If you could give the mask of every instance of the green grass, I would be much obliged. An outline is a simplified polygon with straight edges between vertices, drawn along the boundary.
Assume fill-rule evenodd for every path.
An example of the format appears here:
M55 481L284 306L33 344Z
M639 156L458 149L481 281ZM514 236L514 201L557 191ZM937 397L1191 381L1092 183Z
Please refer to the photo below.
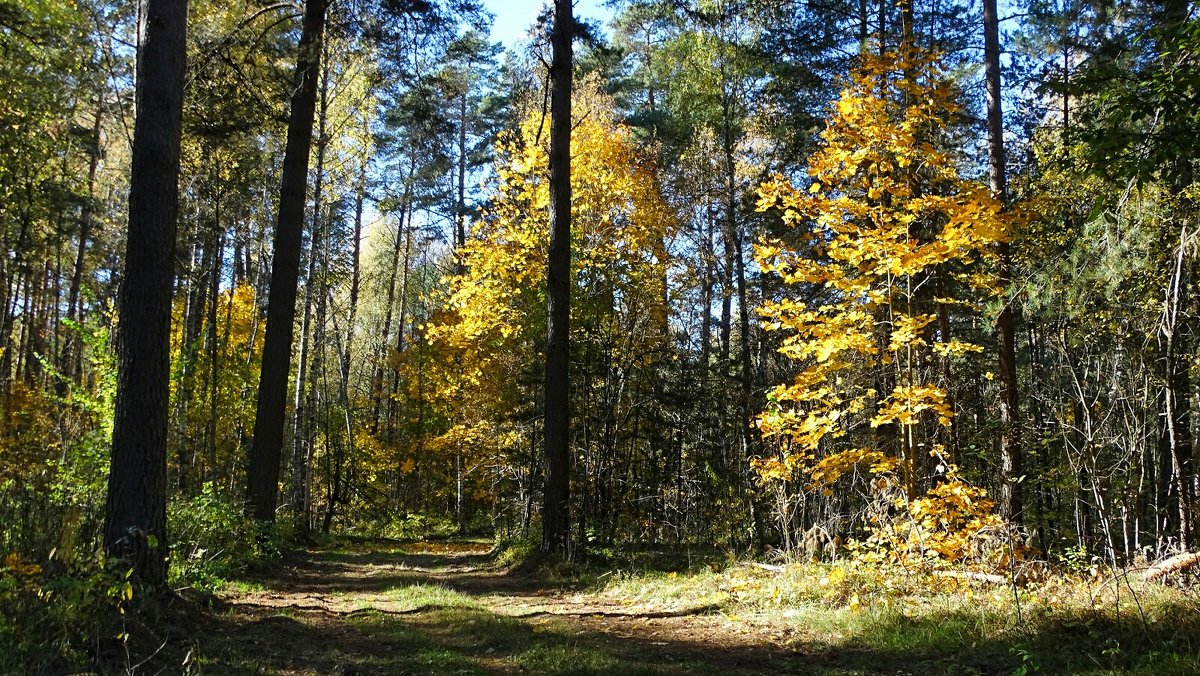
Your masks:
M576 674L617 673L622 666L619 660L613 655L599 651L585 645L574 645L566 643L554 643L550 644L536 644L517 655L516 660L520 667L532 673L555 674Z
M737 622L791 632L793 645L813 659L836 673L872 673L894 669L922 673L1016 673L1023 667L1031 674L1036 668L1046 673L1200 673L1200 600L1193 594L1158 585L1060 576L1020 590L1016 599L1006 586L877 570L848 564L801 564L777 573L739 564L720 572L705 570L684 574L653 572L607 576L594 591L600 597L638 609L710 608Z
M481 673L522 670L534 674L685 674L703 671L704 662L665 656L659 649L650 650L642 643L619 641L605 634L580 630L577 625L554 618L527 620L502 616L480 608L440 608L402 619L382 613L365 613L354 617L353 625L384 643L401 641L417 656L379 665L404 673L420 655L439 655L446 665L464 669L463 673Z
M412 584L393 588L385 592L384 596L408 610L440 609L447 608L467 608L476 609L481 607L480 603L471 597L441 585L421 584Z
M267 590L267 586L260 581L254 580L222 580L216 590L232 594L245 594L257 592L262 592Z
M555 605L597 607L645 617L528 615L526 606L503 607L506 592L476 588L469 594L430 580L405 585L401 577L376 591L349 588L329 593L343 602L363 596L350 614L258 611L229 617L227 627L209 632L199 654L206 673L330 673L339 668L366 673L469 674L507 673L612 675L717 673L744 674L1034 674L1200 674L1200 598L1192 592L1130 580L1059 575L1020 590L1015 599L1010 587L847 563L793 564L780 572L713 559L694 567L663 571L665 566L606 568L604 560L556 566L542 561L514 569L507 583L516 594L547 595ZM320 554L324 560L369 568L376 563L438 565L442 545L424 544L402 555L375 548ZM469 554L468 561L483 566L484 554ZM663 614L689 617L654 620ZM438 577L455 584L453 575Z

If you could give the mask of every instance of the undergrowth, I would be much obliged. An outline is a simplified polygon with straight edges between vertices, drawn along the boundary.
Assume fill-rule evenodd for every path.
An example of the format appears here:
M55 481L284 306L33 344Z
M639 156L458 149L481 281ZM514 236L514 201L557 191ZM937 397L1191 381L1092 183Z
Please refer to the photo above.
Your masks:
M168 509L169 538L171 553L171 583L175 589L188 588L211 591L221 588L229 579L273 565L281 558L286 548L282 535L274 524L256 523L246 517L242 506L222 495L210 484L206 484L199 494L172 502Z
M0 673L73 673L79 671L123 671L137 664L139 658L153 654L160 645L155 626L163 622L178 592L209 594L240 576L278 561L286 545L274 526L255 526L245 518L241 506L220 495L209 485L199 495L174 501L168 507L171 594L151 596L130 582L130 569L119 561L105 562L97 541L78 544L65 553L57 546L40 555L9 553L0 564Z
M1193 591L1140 581L1134 574L1097 570L1085 575L1054 572L1041 581L1020 586L981 581L956 573L927 574L850 562L795 564L767 569L749 563L695 568L689 572L661 571L616 571L597 577L593 592L607 601L636 609L722 615L730 622L774 630L786 629L810 646L805 647L839 660L844 656L870 654L878 663L874 668L904 665L918 673L1149 673L1200 673L1200 600Z

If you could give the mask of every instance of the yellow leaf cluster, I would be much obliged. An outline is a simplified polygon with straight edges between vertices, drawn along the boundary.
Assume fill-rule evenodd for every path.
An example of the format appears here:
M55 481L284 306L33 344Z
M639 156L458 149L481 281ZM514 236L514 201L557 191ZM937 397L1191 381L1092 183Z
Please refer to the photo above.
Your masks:
M945 389L930 382L926 366L934 358L948 359L983 350L977 345L944 334L940 312L976 312L979 304L955 294L994 295L998 285L992 269L996 245L1006 239L1013 226L1010 216L982 184L961 178L953 144L943 142L959 110L951 83L937 59L909 50L901 54L866 55L833 105L830 118L806 171L810 184L801 190L784 176L774 176L759 187L759 210L776 212L790 231L786 236L757 242L754 251L759 266L799 292L765 303L760 310L765 330L784 332L779 352L803 365L793 381L770 392L768 409L758 420L763 433L778 442L778 455L754 464L763 481L789 480L797 468L810 472L811 485L822 489L867 459L900 457L896 464L878 469L910 471L917 448L908 434L895 435L905 444L902 448L840 449L837 444L863 415L872 428L891 424L907 429L927 418L949 426L954 415ZM873 389L876 383L886 382L891 392L880 398Z
M789 231L783 236L758 242L753 250L760 268L797 292L762 305L763 328L784 333L779 352L800 363L795 379L768 393L769 406L757 421L764 435L775 442L775 452L752 463L763 482L793 482L804 474L807 490L829 493L842 478L866 475L879 510L868 541L854 545L861 558L896 562L959 561L976 549L981 536L1002 526L984 492L957 479L952 468L926 494L918 490L916 472L926 448L920 435L931 425L951 426L955 411L931 364L982 351L982 347L948 334L948 313L978 313L980 301L999 292L993 268L997 245L1007 240L1021 217L1005 210L983 185L960 177L958 160L946 131L959 113L952 86L936 59L909 50L901 54L866 55L832 107L831 117L807 168L808 185L801 188L779 175L760 187L758 209L776 213ZM876 435L862 448L864 431L886 427L895 432Z
M876 526L861 553L868 559L885 560L910 566L920 564L956 563L975 556L982 547L982 542L988 535L1002 530L1003 522L993 511L994 503L986 497L986 492L954 477L933 487L923 496L914 500L898 500L896 505L904 516L893 522Z
M4 570L10 572L14 575L20 577L33 577L39 575L42 569L40 565L26 562L15 552L9 554L4 558L3 563Z
M882 403L877 414L869 421L872 427L895 423L902 425L914 425L920 413L930 411L936 415L939 423L945 426L950 426L953 413L948 404L946 392L941 388L931 385L915 385L913 386L897 386L893 391Z
M429 442L434 452L467 449L475 456L529 445L520 439L530 433L511 424L511 411L521 407L521 381L528 380L527 371L539 362L545 339L545 276L550 227L549 192L549 119L533 109L518 128L498 140L496 172L489 186L491 199L458 254L461 270L447 279L443 308L424 327L429 346L442 354L421 375L434 388L436 401L454 424ZM639 145L630 128L619 121L613 101L602 93L596 78L587 78L576 86L572 138L572 343L577 346L598 345L613 352L609 360L639 370L659 358L668 339L667 268L678 218L662 196L653 154Z

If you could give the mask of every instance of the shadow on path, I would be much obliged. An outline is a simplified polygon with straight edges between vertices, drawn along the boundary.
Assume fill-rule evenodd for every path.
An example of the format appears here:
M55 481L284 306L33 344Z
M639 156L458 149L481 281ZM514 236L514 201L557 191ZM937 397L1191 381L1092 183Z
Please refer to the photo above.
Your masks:
M983 639L977 636L980 618L948 615L913 619L900 615L875 618L847 636L822 634L797 626L764 628L733 621L711 606L664 612L609 604L593 595L527 575L508 573L491 564L486 545L378 543L373 550L309 551L291 560L273 576L256 579L250 590L227 596L225 608L210 616L201 632L199 655L204 674L619 674L1009 674L1040 659L1045 673L1094 672L1190 673L1196 661L1172 662L1169 654L1128 651L1124 654L1092 655L1075 634L1080 627L1043 627L1043 631ZM1130 622L1100 628L1123 641L1148 629ZM1155 637L1159 644L1194 650L1197 637L1167 634Z

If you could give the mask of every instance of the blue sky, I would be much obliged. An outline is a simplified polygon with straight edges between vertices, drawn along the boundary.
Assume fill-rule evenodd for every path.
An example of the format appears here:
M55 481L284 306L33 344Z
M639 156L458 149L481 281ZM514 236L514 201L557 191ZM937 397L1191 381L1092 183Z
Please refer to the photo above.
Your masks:
M484 0L485 7L496 16L492 32L492 39L501 42L507 47L524 38L529 28L534 22L541 8L546 0ZM603 6L604 0L575 0L575 14L577 19L598 19L603 23L611 15L611 11Z

